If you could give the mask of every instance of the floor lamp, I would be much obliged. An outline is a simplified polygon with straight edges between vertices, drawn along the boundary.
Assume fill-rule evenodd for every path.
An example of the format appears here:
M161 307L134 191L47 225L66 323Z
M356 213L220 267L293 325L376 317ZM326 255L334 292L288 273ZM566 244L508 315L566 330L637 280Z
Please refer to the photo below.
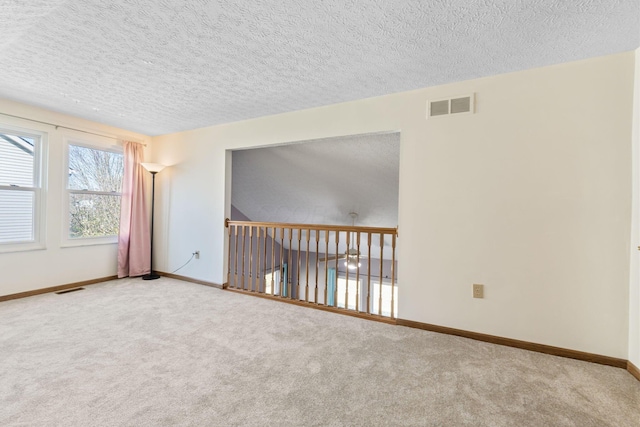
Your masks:
M153 271L153 249L154 227L154 210L155 188L155 175L159 172L166 167L160 164L152 163L140 163L144 168L152 174L152 201L151 224L151 230L150 257L150 270L149 274L142 276L142 280L151 280L158 279L160 276Z

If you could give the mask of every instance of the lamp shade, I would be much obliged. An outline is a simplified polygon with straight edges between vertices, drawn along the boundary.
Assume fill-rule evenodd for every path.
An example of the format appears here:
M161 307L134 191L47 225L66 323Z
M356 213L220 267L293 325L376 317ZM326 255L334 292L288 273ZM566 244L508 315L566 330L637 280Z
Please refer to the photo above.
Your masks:
M148 171L152 173L157 173L164 169L166 166L161 164L153 163L141 163L142 166Z

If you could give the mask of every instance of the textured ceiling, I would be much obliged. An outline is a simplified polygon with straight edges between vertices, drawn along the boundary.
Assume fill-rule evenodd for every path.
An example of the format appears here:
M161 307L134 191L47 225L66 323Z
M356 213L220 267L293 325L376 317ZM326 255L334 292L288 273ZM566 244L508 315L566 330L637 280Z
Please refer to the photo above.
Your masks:
M364 135L309 141L302 143L232 152L232 204L249 219L255 221L286 222L314 224L338 224L351 225L350 211L359 214L356 225L371 226L396 227L398 222L399 159L400 136L397 132L384 134Z
M0 97L10 99L151 135L156 135L363 98L635 49L640 45L640 2L636 0L430 0L374 0L274 1L196 0L192 1L150 0L0 0Z

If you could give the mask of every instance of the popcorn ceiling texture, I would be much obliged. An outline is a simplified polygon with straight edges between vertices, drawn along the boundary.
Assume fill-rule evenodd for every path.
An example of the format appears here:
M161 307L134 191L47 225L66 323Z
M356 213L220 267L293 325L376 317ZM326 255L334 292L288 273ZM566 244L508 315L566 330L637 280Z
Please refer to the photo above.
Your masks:
M259 0L244 2L228 0L179 2L164 0L69 1L53 0L5 0L0 3L2 36L0 43L0 97L26 103L150 135L163 134L380 95L636 49L640 38L640 3L636 0L488 0L471 2L467 0L398 1L378 0L273 1Z

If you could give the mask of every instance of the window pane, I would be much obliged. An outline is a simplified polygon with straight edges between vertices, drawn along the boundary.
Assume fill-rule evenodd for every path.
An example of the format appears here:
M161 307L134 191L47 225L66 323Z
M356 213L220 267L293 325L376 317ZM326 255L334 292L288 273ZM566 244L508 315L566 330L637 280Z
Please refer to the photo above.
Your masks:
M0 190L0 243L21 242L28 242L34 240L34 205L35 193L32 191L22 191Z
M88 148L79 146L69 145L69 189L76 190L82 190L112 192L120 192L123 174L123 154Z
M34 150L35 140L31 138L3 133L0 133L0 186L9 186L34 187Z
M279 296L280 292L280 281L281 271L278 269L270 273L264 274L265 289L264 293L271 294L271 286L273 281L274 288L273 293Z
M382 291L382 309L381 314L384 316L391 316L391 284L388 282L383 282ZM378 314L380 298L380 286L378 281L374 283L373 279L371 284L372 290L372 297L371 304L372 302L371 313ZM398 285L396 282L393 289L394 291L393 295L394 305L394 316L397 316L398 302Z
M93 237L114 236L118 234L120 209L120 195L104 195L70 194L69 200L70 200L69 208L70 222L69 237L74 238Z
M350 277L348 283L348 308L345 304L345 294L347 282L346 278L337 278L337 293L338 307L344 308L355 309L356 305L356 292L358 287L357 284L358 283L355 279ZM356 274L354 273L352 276Z

